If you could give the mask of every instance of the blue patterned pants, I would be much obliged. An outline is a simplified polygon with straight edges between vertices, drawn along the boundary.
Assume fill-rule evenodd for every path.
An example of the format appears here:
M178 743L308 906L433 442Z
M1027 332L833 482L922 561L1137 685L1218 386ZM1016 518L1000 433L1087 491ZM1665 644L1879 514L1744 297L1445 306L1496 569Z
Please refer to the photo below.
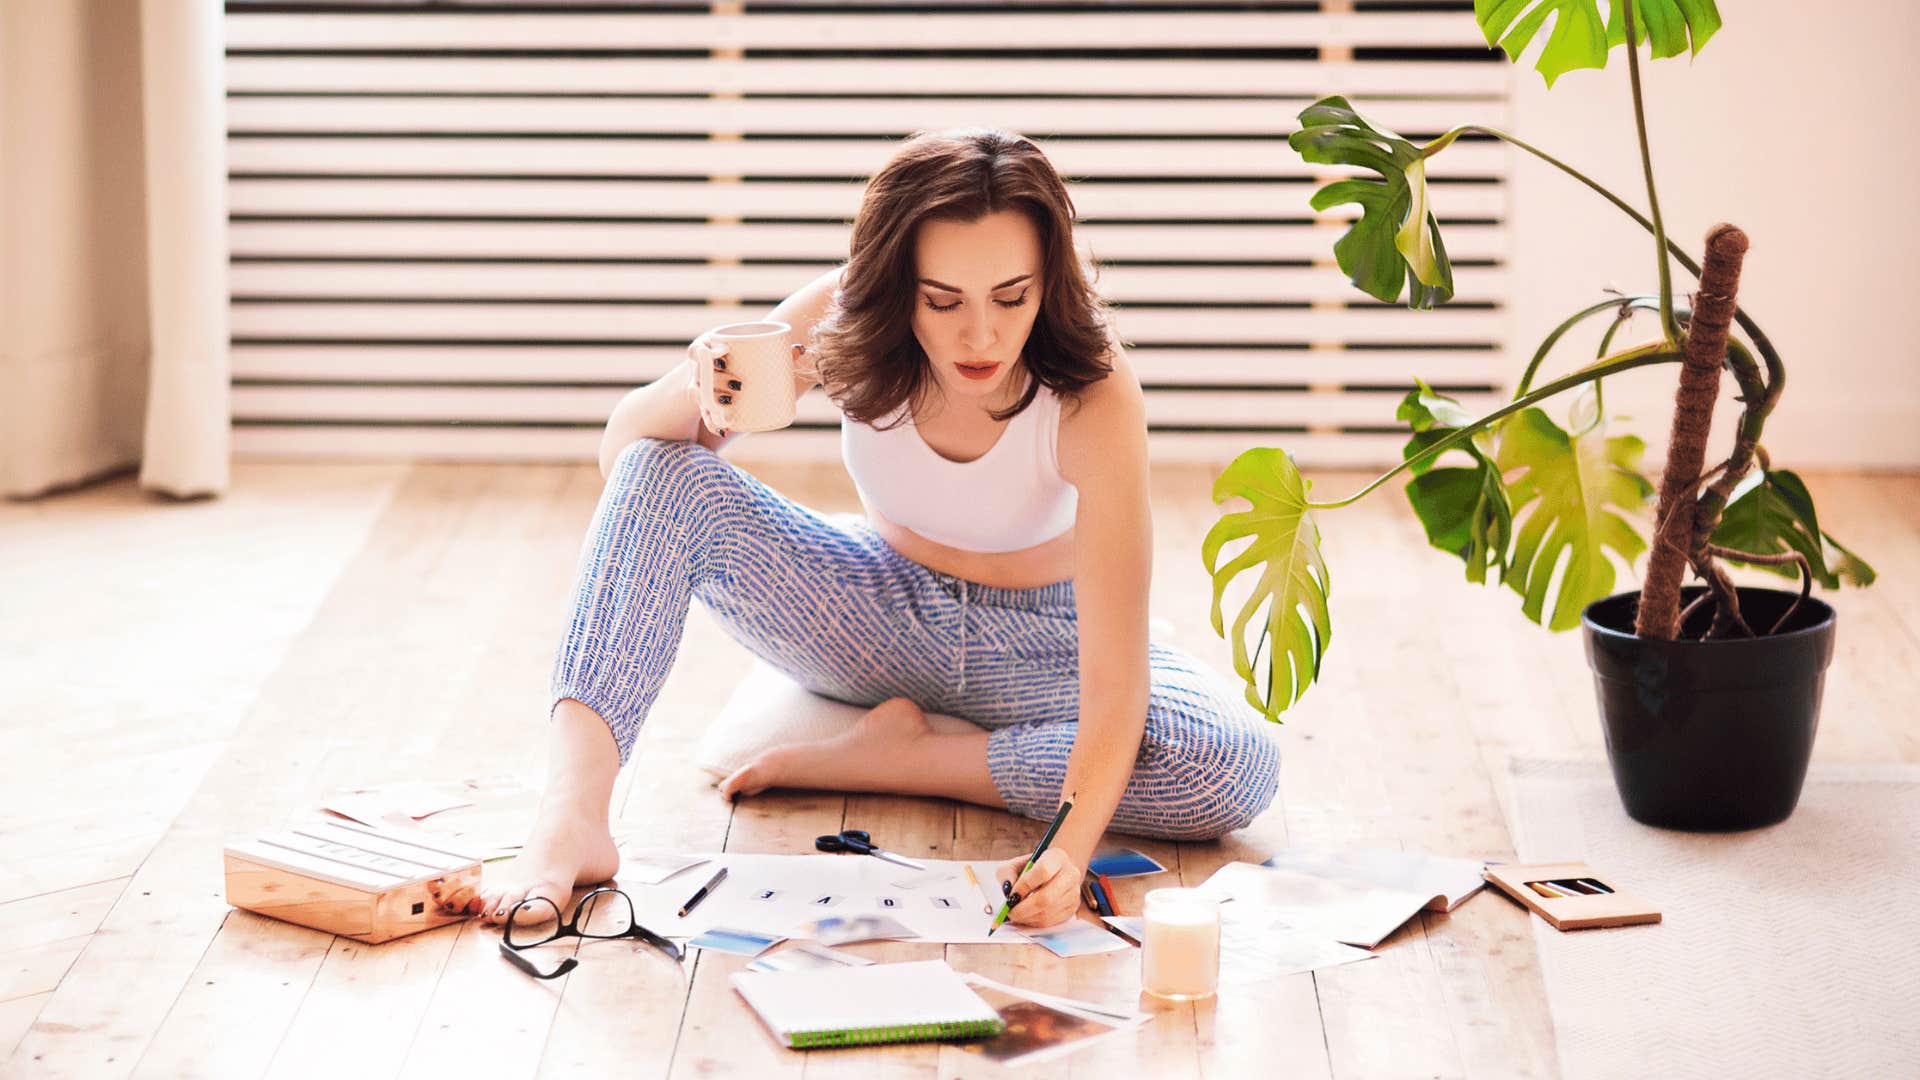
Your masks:
M988 766L993 782L1011 811L1050 820L1061 796L1068 756L1078 731L1078 634L1072 581L1025 589L995 588L938 573L898 553L859 515L825 515L788 499L711 450L692 442L645 438L623 450L605 485L580 554L565 633L552 671L551 702L572 698L592 708L609 724L623 765L674 661L691 600L697 597L735 640L815 693L863 707L904 696L926 710L965 718L988 730ZM1270 804L1278 784L1278 746L1261 716L1186 653L1152 642L1150 701L1133 773L1111 823L1116 830L1172 839L1208 839L1243 826Z

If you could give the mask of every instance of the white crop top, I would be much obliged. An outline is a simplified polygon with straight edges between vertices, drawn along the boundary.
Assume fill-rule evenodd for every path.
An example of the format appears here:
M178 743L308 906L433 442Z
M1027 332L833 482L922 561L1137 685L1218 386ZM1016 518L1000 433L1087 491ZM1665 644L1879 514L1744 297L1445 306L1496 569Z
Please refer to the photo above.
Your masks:
M1063 479L1058 469L1057 442L1061 403L1055 392L1041 383L1030 406L1006 423L994 445L981 457L962 463L945 458L927 444L912 420L909 402L881 421L905 415L902 424L887 431L841 416L842 459L864 502L885 519L943 545L964 550L993 553L1022 550L1062 535L1075 525L1078 489Z

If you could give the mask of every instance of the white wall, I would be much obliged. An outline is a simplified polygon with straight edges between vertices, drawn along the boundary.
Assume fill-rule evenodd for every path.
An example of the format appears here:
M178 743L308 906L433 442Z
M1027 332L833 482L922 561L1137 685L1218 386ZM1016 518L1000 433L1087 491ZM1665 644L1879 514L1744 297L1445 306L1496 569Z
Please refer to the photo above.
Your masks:
M1762 438L1776 466L1920 466L1920 201L1915 198L1918 116L1908 63L1920 35L1920 5L1889 0L1721 0L1725 26L1692 61L1679 57L1641 65L1655 175L1668 231L1697 258L1706 228L1725 219L1751 236L1739 301L1778 346L1788 369L1787 389ZM1515 150L1513 190L1513 381L1544 334L1567 314L1599 299L1606 286L1651 293L1657 289L1651 236L1582 186L1533 157ZM1530 64L1514 67L1513 133L1580 169L1645 211L1646 199L1635 141L1625 54L1616 50L1608 70L1567 73L1550 92ZM1649 476L1663 458L1678 367L1664 365L1626 373L1607 382L1608 412L1635 417L1611 427L1647 440ZM1541 374L1563 373L1593 359L1598 333L1566 341ZM1736 409L1729 380L1713 431L1708 460L1724 454ZM1643 318L1617 336L1616 345L1650 338L1653 321ZM1694 280L1676 265L1676 289L1693 289Z

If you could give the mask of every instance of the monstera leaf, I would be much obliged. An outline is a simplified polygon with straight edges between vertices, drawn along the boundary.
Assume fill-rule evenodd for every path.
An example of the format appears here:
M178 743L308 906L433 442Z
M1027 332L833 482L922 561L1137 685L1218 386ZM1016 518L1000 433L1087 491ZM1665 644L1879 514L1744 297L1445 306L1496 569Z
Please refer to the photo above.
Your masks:
M1489 46L1498 45L1516 62L1551 15L1554 24L1536 65L1550 88L1559 75L1578 68L1605 68L1610 48L1625 43L1626 24L1623 0L1610 0L1609 16L1603 27L1597 0L1474 0L1475 16ZM1713 0L1634 0L1635 44L1651 39L1654 58L1671 57L1689 49L1696 55L1722 24Z
M1454 445L1472 458L1472 467L1434 467L1435 456L1411 465L1414 478L1404 488L1433 546L1463 559L1467 581L1485 584L1490 570L1496 583L1504 576L1506 555L1512 535L1512 513L1500 471L1491 458L1492 436L1483 430ZM1409 423L1415 433L1403 450L1403 459L1412 459L1438 441L1474 422L1459 401L1434 392L1424 382L1416 380L1417 388L1406 395L1395 416ZM1435 457L1446 457L1451 448Z
M1300 113L1301 128L1289 137L1290 146L1310 163L1357 166L1380 174L1379 178L1354 178L1335 181L1318 190L1310 202L1315 211L1346 203L1359 204L1362 215L1333 247L1339 265L1356 287L1379 300L1391 303L1399 298L1404 281L1409 308L1426 309L1452 299L1453 273L1429 205L1423 155L1411 142L1363 118L1344 97L1334 96L1319 100Z
M1216 479L1212 495L1216 504L1236 496L1249 500L1253 509L1224 515L1210 529L1203 541L1202 558L1213 580L1212 626L1232 642L1235 671L1247 682L1246 699L1271 721L1298 699L1315 677L1331 636L1328 573L1320 554L1318 529L1307 506L1306 492L1311 486L1283 450L1256 447L1238 456ZM1223 630L1222 599L1229 580L1255 565L1261 568L1250 597L1236 616L1230 636ZM1253 669L1253 660L1269 638L1267 689L1263 699ZM1224 544L1248 536L1253 542L1223 565L1215 565ZM1245 643L1247 624L1264 604L1260 639L1249 653Z
M1813 501L1803 481L1790 470L1776 469L1761 473L1743 484L1725 510L1710 540L1713 544L1758 555L1771 555L1793 550L1807 558L1814 580L1829 589L1839 588L1843 580L1858 586L1870 585L1877 575L1869 565L1820 529ZM1752 564L1761 569L1798 580L1800 572L1798 564ZM1831 558L1825 548L1834 549Z
M1653 486L1636 468L1645 445L1635 436L1605 437L1603 427L1574 438L1539 409L1531 407L1513 415L1502 429L1495 460L1504 475L1524 469L1507 487L1516 515L1524 511L1505 582L1523 597L1523 612L1531 619L1556 631L1577 627L1584 606L1613 592L1615 571L1605 552L1610 548L1629 564L1647 547L1632 525L1615 510L1637 510L1653 493ZM1544 613L1558 566L1560 578L1550 617Z

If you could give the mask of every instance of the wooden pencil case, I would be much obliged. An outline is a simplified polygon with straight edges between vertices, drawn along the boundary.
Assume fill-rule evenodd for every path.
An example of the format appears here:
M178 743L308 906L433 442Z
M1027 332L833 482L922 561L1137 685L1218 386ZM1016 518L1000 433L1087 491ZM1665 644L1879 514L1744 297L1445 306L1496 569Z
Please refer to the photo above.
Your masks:
M1521 865L1488 865L1483 872L1485 878L1561 931L1660 922L1661 913L1637 898L1623 892L1606 879L1598 876L1583 862Z
M461 920L465 915L442 913L430 892L439 883L443 895L463 884L478 888L482 870L479 858L436 847L423 837L398 834L343 820L316 819L258 839L230 844L224 848L226 896L230 905L273 918L375 944Z

